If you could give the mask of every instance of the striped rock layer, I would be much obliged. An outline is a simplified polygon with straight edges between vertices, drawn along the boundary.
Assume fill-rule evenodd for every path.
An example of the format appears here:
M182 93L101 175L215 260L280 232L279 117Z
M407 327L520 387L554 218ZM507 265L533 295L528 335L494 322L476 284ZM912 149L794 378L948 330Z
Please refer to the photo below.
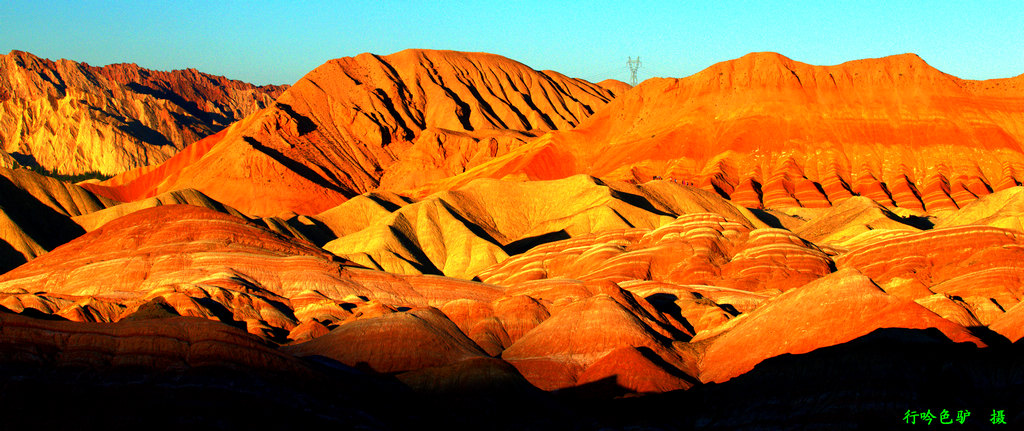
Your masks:
M614 97L612 90L553 72L538 72L520 63L496 55L447 51L408 50L385 56L366 54L332 60L312 71L282 94L274 105L248 116L223 132L195 144L163 164L132 171L90 189L123 202L184 188L193 188L251 215L276 215L286 210L311 215L330 208L353 196L381 187L401 189L417 187L425 181L454 175L507 153L542 132L574 127Z
M833 66L812 66L772 53L755 53L723 62L683 79L650 79L626 93L571 131L548 134L502 158L459 176L437 181L417 190L418 194L452 188L478 177L550 179L583 172L602 178L644 182L656 177L694 185L719 193L746 207L827 207L858 194L887 206L930 211L956 209L984 194L1021 184L1024 165L1024 82L1022 77L981 81L963 80L938 71L913 54L853 61Z
M911 55L816 68L770 54L756 54L715 66L688 79L649 81L591 114L581 99L526 109L527 89L565 96L576 89L606 102L610 96L598 86L534 71L495 56L408 50L388 57L363 56L334 61L316 70L268 108L186 149L162 165L131 172L103 185L73 186L21 172L3 171L3 239L30 260L0 276L0 346L17 346L7 359L35 361L66 357L38 353L82 350L88 367L116 361L157 361L144 348L166 342L170 367L190 366L189 340L206 341L213 325L183 335L176 331L193 316L236 328L213 338L239 342L246 357L264 355L240 329L273 346L270 365L290 356L364 373L383 374L417 390L577 391L614 396L668 391L756 376L767 367L881 333L901 338L926 333L962 352L1024 338L1024 232L1020 231L1021 189L1017 185L1019 78L984 82L962 81L936 71ZM92 333L89 349L67 343L64 334ZM438 179L420 185L407 167L418 166ZM162 333L131 321L169 321ZM70 221L61 237L45 228ZM412 197L379 187L413 188ZM28 316L72 321L50 325ZM878 354L867 362L892 363Z

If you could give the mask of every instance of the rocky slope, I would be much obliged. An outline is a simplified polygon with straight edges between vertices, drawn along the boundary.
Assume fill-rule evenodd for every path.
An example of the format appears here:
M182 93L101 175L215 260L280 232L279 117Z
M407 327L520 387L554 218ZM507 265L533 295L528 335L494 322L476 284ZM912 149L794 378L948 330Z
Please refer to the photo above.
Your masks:
M367 266L395 273L433 273L470 280L489 266L541 244L560 239L631 228L653 228L662 226L681 214L712 211L724 214L749 226L767 227L745 208L737 207L711 193L670 183L654 183L637 186L623 183L607 184L598 179L582 175L554 181L522 183L511 181L481 180L456 190L436 194L389 211L381 211L377 217L356 228L351 223L356 213L366 211L364 205L343 204L314 219L322 219L327 228L348 234L324 244L326 250ZM342 220L347 221L348 226L334 228Z
M0 272L4 272L38 256L83 234L85 230L70 218L100 210L114 203L110 200L96 195L79 187L23 169L0 168Z
M311 72L281 95L275 104L246 118L217 135L203 140L161 165L132 171L99 185L88 188L123 202L183 188L193 188L251 215L276 215L285 210L314 215L354 196L380 187L401 189L419 186L423 181L455 175L510 151L537 135L550 130L572 128L615 96L605 87L551 72L539 72L517 62L491 54L444 51L410 50L384 56L365 54L330 61Z
M0 272L4 272L45 253L85 233L99 228L108 222L134 212L161 205L184 204L210 209L244 219L282 235L303 240L309 240L304 233L319 234L318 230L304 224L314 222L308 219L250 218L235 209L214 200L195 190L181 190L123 204L92 193L78 185L71 184L24 169L0 168L0 250Z
M646 424L704 428L812 424L839 429L857 413L887 429L908 409L961 405L976 412L1021 397L1021 323L1024 319L1024 234L1021 230L1021 191L1010 168L1019 155L1019 79L969 82L941 74L914 57L901 56L822 67L803 65L776 55L757 54L715 66L691 78L647 81L585 119L569 119L568 103L530 112L562 112L563 125L548 114L504 116L498 107L524 93L482 91L529 79L548 95L571 83L599 100L602 89L488 55L409 50L389 57L364 56L327 63L265 109L189 147L162 165L132 171L102 185L73 186L24 171L0 171L10 184L0 197L10 228L0 232L33 259L0 276L0 363L105 369L120 363L168 373L195 367L189 358L262 372L276 366L311 383L319 400L333 400L337 382L367 382L360 390L422 394L456 416L492 415L503 409L474 402L518 396L563 412L585 404L603 418L571 423L578 428ZM448 178L417 187L413 196L378 189L413 176L387 177L417 163ZM487 136L496 138L496 150L470 162L459 161ZM430 163L417 148L424 136L449 156ZM511 409L513 418L547 415L550 411L536 405ZM49 225L74 227L74 232L50 239ZM503 147L499 138L537 136L532 141ZM916 169L936 171L936 183L920 182ZM160 345L174 353L157 359L144 347ZM978 174L959 182L950 179L966 168ZM336 405L309 409L325 419ZM207 339L213 352L190 352ZM226 164L240 161L248 177ZM391 82L378 93L368 87Z
M575 183L601 210L572 210L564 216L532 206L529 193L505 194L513 186L484 182L431 201L404 203L385 224L398 236L395 242L427 256L437 247L451 247L461 261L481 254L447 229L429 232L443 223L461 225L468 234L504 252L502 241L540 232L540 243L475 270L474 281L425 275L400 275L358 267L295 236L280 235L226 210L172 204L132 210L0 277L0 305L11 311L83 322L116 322L142 314L201 317L235 326L286 348L292 356L330 359L366 372L388 374L416 389L445 392L487 388L567 390L589 395L660 392L733 379L780 355L805 353L855 340L882 328L939 329L941 337L982 347L1020 337L1014 322L1019 321L1022 233L994 227L969 225L920 230L890 218L877 206L841 214L874 212L892 224L867 230L832 246L818 246L785 229L767 227L764 221L710 193L663 181L634 188L629 203L595 198L627 191L597 186L589 176L550 182L549 186ZM834 223L837 216L826 211L804 223L815 231L861 229L879 216L844 218L848 223ZM620 213L621 225L605 226L581 215L591 211ZM497 196L521 201L502 216L484 211ZM573 233L565 237L544 234L552 229ZM440 208L448 208L449 218L435 218ZM534 192L543 197L543 183Z
M772 53L755 53L717 64L685 79L650 79L620 97L572 131L549 134L505 156L452 179L438 181L418 192L450 189L473 178L514 176L532 179L555 179L580 172L608 179L646 181L655 177L696 184L748 207L827 207L853 195L865 196L887 206L932 211L955 209L983 195L1018 184L1024 161L1024 95L1021 77L983 81L964 80L942 73L912 54L848 62L834 66L812 66Z
M19 50L0 57L0 166L12 167L15 163L65 174L96 172L113 175L135 168L163 162L186 146L270 104L287 86L257 86L188 69L169 72L147 70L132 64L117 64L101 67L66 60L50 61Z

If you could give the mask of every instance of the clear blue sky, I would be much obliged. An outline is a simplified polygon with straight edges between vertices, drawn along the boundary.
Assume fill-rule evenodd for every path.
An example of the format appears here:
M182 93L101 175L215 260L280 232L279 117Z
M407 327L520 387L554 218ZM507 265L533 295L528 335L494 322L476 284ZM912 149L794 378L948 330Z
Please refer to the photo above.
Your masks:
M40 1L4 0L0 6L0 52L18 49L51 59L66 58L98 65L131 61L150 69L167 70L189 67L255 83L291 83L326 60L368 52L386 55L409 47L491 52L509 57L537 69L548 69L596 81L609 77L628 81L627 56L641 56L643 64L638 77L690 75L716 62L735 58L754 51L775 51L799 61L814 64L835 64L855 59L915 52L939 70L968 79L1002 78L1024 74L1024 1L849 1L836 4L826 1L664 1L597 1L582 9L573 2L549 1L381 1L365 0L342 2L214 1Z

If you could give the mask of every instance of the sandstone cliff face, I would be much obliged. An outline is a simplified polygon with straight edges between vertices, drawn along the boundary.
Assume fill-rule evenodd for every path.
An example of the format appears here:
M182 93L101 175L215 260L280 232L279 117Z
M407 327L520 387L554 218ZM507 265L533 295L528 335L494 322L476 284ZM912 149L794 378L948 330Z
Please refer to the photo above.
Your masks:
M68 60L50 61L19 50L0 57L0 150L11 157L0 157L0 166L12 167L12 159L21 165L39 167L64 174L95 172L113 175L135 168L162 162L189 144L220 130L229 124L270 104L287 87L279 86L257 86L199 72L193 69L166 72L146 70L133 64L117 64L98 68Z
M381 187L410 189L428 179L448 177L505 154L541 132L574 127L615 96L609 89L551 72L539 72L517 62L491 54L444 51L410 50L386 56L366 54L333 60L312 71L278 98L275 104L233 125L221 135L207 139L161 166L142 169L91 187L96 192L127 201L181 188L194 188L252 215L274 215L287 210L313 215L343 202L346 198Z
M624 94L572 131L544 136L506 156L452 179L438 181L419 192L449 189L477 177L525 177L531 179L551 179L578 173L644 182L656 176L694 184L719 193L746 207L824 207L855 195L865 196L887 206L932 211L956 209L979 196L1022 183L1018 173L1024 165L1024 94L1020 89L1021 77L987 81L966 81L937 71L913 54L847 62L836 66L811 66L771 53L756 53L724 62L684 79L651 79Z

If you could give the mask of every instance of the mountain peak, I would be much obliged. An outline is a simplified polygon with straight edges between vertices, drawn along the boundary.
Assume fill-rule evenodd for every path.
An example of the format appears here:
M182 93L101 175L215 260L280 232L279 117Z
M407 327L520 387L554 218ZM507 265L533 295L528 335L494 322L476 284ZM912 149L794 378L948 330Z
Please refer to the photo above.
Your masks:
M758 52L751 52L735 60L745 60L759 62L769 62L792 63L794 60L780 53L771 51L762 51Z
M1022 136L1016 119L1021 110L1019 85L1014 79L991 81L962 80L936 70L915 54L904 54L818 66L795 61L777 53L759 52L713 65L695 75L679 79L651 79L622 95L570 133L556 133L490 165L481 167L472 173L497 177L538 172L585 173L605 178L644 181L659 177L704 186L749 207L829 206L853 195L862 195L881 203L911 209L954 208L999 184L1019 184L1014 172L1003 169L1004 163L1019 163ZM949 147L986 156L948 160ZM952 164L951 171L934 175L934 167L941 163ZM466 184L470 174L437 185Z
M868 68L876 66L888 66L925 67L935 69L915 53L907 53L890 55L882 57L854 60L831 66L825 65L813 65L794 60L782 54L775 52L765 51L767 52L752 52L733 60L727 60L717 64L729 63L757 67L763 67L771 65L780 65L791 68L795 67L806 68L837 68L845 66L852 66Z
M17 50L12 50L5 56L0 56L6 58L6 61L12 61L18 64L18 67L24 67L28 64L47 63L51 60L44 59L28 52Z
M881 57L850 61L833 67L840 67L845 65L854 66L866 69L882 67L895 71L905 71L911 69L933 73L943 74L942 72L934 68L918 55L914 53L903 53Z
M117 191L98 184L94 190L132 199L177 188L195 188L251 214L274 215L286 210L313 215L343 202L348 197L378 188L402 190L415 188L430 179L451 176L524 145L525 140L547 131L571 129L613 98L614 91L586 81L542 72L496 54L412 49L385 56L366 54L332 60L314 69L279 97L273 107L238 123L222 136L211 137L196 147L205 151L183 152L167 163L159 175L168 174L173 181L151 182L120 178L107 183ZM243 156L260 163L239 162Z
M738 58L717 63L694 75L691 83L710 89L743 88L785 88L822 89L842 87L873 87L904 86L912 82L925 83L932 88L959 92L960 86L950 80L958 80L934 68L916 54L908 53L883 57L850 61L835 65L818 66L800 62L775 52L754 52Z

